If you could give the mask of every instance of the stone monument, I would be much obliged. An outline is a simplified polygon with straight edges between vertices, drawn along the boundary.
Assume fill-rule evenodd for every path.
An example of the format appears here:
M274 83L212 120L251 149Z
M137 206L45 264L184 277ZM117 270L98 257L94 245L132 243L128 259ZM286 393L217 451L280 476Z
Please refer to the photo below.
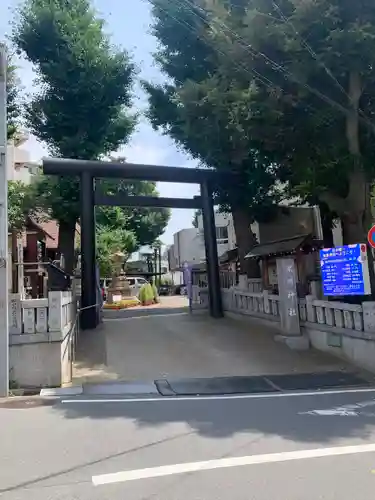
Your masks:
M297 271L295 262L293 258L282 257L277 259L277 270L279 293L280 300L279 302L281 326L282 334L275 337L276 340L285 342L290 348L298 350L305 350L309 348L309 340L307 336L302 334L300 325L299 314L297 290Z
M113 272L110 286L107 292L107 302L110 304L126 299L131 299L132 295L129 283L125 275L123 268L126 256L125 254L119 251L114 254L111 259L114 265L114 272Z

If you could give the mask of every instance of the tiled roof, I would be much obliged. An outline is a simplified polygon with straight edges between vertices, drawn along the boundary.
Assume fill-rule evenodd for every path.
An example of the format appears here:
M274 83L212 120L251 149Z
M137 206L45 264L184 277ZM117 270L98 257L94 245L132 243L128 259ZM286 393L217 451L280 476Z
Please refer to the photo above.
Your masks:
M292 253L312 239L311 233L308 235L300 235L290 238L279 240L272 241L267 243L255 245L251 250L244 258L256 258L269 255L274 255L286 253Z
M39 224L45 233L47 233L45 243L46 241L46 247L49 249L57 249L58 245L58 232L59 228L58 224L55 220L51 220L49 221L43 222Z

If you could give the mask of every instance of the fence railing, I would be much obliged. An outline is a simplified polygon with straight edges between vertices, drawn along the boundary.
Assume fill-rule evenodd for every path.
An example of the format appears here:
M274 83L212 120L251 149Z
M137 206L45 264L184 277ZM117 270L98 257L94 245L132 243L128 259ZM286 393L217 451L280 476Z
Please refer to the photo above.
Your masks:
M333 327L341 330L357 332L369 331L365 324L364 317L363 306L338 302L333 302L318 300L312 296L308 296L304 299L299 299L299 316L301 324L314 324L318 330L320 326L327 327ZM273 316L273 319L280 319L280 299L279 295L273 295L266 291L259 293L245 291L235 288L228 290L223 289L222 293L224 310L235 312L248 315L268 315Z
M16 335L55 332L61 332L63 335L67 333L73 322L75 321L76 307L74 296L71 291L63 292L55 291L57 292L49 292L48 298L40 299L21 299L20 294L10 294L9 313L9 334Z
M338 302L333 302L318 300L311 296L307 296L306 299L299 299L299 309L300 321L303 322L315 323L318 325L324 325L343 329L359 331L359 332L364 331L364 326L363 309L362 305L357 305Z
M333 327L341 330L357 332L371 331L366 326L364 318L363 306L337 302L321 301L312 296L308 296L304 299L299 299L299 317L302 325L314 324L317 330L320 326L327 327ZM224 310L247 315L262 316L274 320L280 320L280 296L271 294L267 291L257 292L249 292L233 287L230 289L222 289L222 297ZM208 303L208 289L196 286L194 290L195 303L203 307L207 307Z
M223 304L225 310L242 313L243 314L264 315L268 315L271 317L279 317L279 296L270 294L268 291L258 292L253 292L243 291L234 288L230 290L222 290Z
M259 293L263 291L263 284L261 279L255 279L252 278L247 280L248 286L248 291L251 292Z
M226 289L228 289L234 286L236 286L237 282L237 276L236 272L230 271L221 271L220 274L220 282L221 288Z

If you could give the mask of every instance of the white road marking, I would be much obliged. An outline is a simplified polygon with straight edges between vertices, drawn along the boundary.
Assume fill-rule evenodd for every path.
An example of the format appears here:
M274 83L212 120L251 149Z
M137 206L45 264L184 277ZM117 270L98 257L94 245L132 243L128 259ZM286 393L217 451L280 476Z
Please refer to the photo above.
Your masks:
M106 398L88 399L65 399L61 400L61 404L76 404L99 403L122 403L120 404L133 403L162 402L194 401L221 400L256 399L286 398L293 397L317 396L343 394L375 393L375 388L365 388L363 389L357 389L327 390L321 391L299 392L272 393L258 394L244 394L230 395L208 396L194 396L158 397L128 398L124 399L118 398L114 398L110 399Z
M108 474L93 476L92 481L94 486L97 486L130 481L167 476L177 474L196 472L217 469L272 463L276 463L296 460L348 455L354 454L375 452L375 444L360 445L292 451L293 452L286 452L238 457L234 457L222 459L161 466L150 468L131 470Z
M352 404L344 405L329 409L322 409L303 412L298 413L304 415L332 416L345 416L356 417L361 415L366 416L374 416L375 414L361 411L364 408L375 406L375 399L371 400Z
M315 410L307 412L301 412L298 414L303 415L307 415L326 416L356 416L360 415L357 412L353 411L345 410L333 409L331 410Z

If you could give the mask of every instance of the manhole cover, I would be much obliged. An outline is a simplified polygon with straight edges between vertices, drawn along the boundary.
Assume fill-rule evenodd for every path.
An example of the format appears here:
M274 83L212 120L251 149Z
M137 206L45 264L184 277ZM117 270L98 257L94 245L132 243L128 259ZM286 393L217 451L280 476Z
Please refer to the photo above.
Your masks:
M0 401L0 409L29 409L39 407L48 406L52 406L56 403L54 399L45 399L37 397L33 398L20 398L14 397L9 399L5 401Z

